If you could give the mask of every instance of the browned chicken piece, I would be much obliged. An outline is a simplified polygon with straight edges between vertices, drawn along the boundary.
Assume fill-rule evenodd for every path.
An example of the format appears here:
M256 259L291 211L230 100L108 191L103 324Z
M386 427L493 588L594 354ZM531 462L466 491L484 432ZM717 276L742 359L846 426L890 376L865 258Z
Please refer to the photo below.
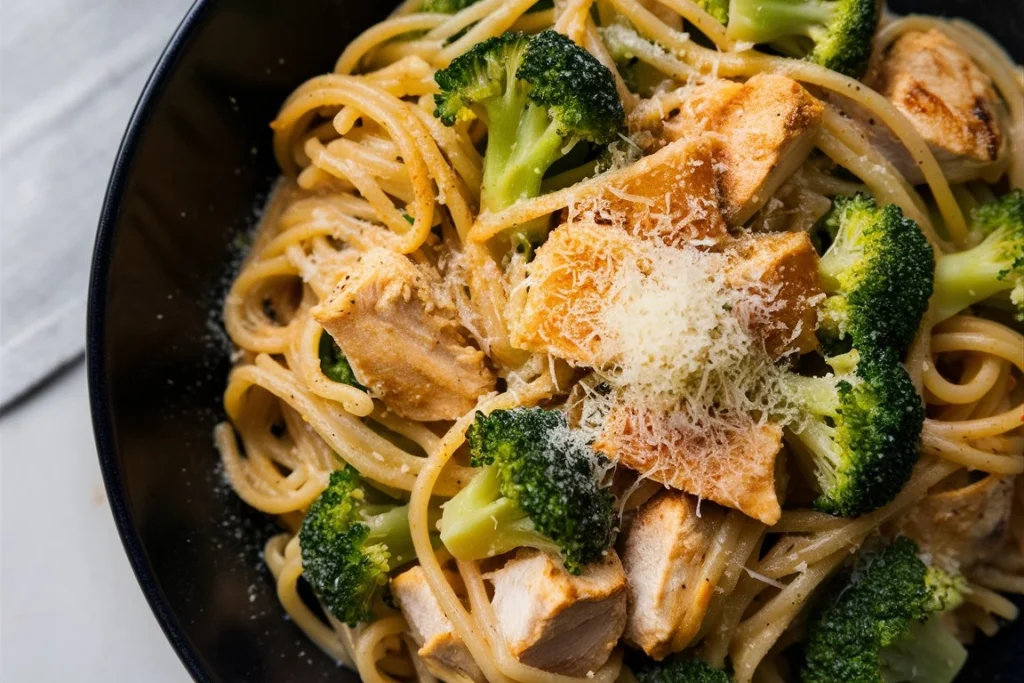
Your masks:
M530 268L530 286L522 313L509 319L512 346L534 352L547 353L574 363L594 367L603 367L613 359L602 343L597 327L616 273L627 259L636 258L634 247L636 239L619 229L590 222L574 222L557 227L538 250Z
M596 187L584 186L573 197L571 204L581 209L594 208L598 221L611 223L638 237L655 240L673 246L694 242L711 244L728 238L728 231L721 212L710 142L699 139L683 139L669 144L653 154L642 158L616 174L614 179Z
M990 79L956 43L937 30L925 32L909 32L897 39L880 66L873 86L905 115L928 143L949 181L957 183L988 176L994 167L1001 168L1005 155L1005 138L1001 125L1002 109ZM890 139L884 146L890 159L912 184L925 182L921 171L899 143L893 140L884 124L858 115L881 140Z
M617 273L631 259L639 259L635 239L617 228L589 222L574 222L557 227L538 251L530 267L530 285L521 314L510 319L511 342L515 347L550 354L577 364L602 368L616 360L603 342L598 327ZM751 320L755 333L762 335L769 352L777 356L792 348L802 353L816 348L816 297L821 294L817 271L817 255L807 235L802 233L782 233L769 235L756 235L729 241L726 250L736 254L729 276L730 284L737 287L763 286L757 301L771 301L771 320L761 316Z
M930 494L906 514L900 517L895 529L918 542L923 553L930 555L934 562L948 570L962 571L991 556L991 552L1001 546L1013 500L1013 478L990 475L978 481L965 486Z
M807 233L753 234L732 243L728 250L736 256L729 272L730 283L735 287L752 286L760 289L765 299L771 300L771 320L754 320L755 331L760 334L769 353L775 358L791 351L803 354L814 350L819 345L815 333L817 322L817 306L822 296L818 273L818 256Z
M603 560L586 566L579 576L569 575L559 559L538 551L521 550L501 568L490 575L494 591L492 602L502 635L514 656L527 665L565 675L581 677L598 670L604 665L623 632L626 620L626 577L621 563L614 551L609 551Z
M777 481L782 443L782 428L774 423L737 426L721 434L711 435L705 430L677 424L672 415L649 411L618 401L610 410L593 448L622 464L668 486L740 511L769 525L776 523L781 515Z
M411 635L419 649L417 654L430 673L446 683L486 683L486 679L462 640L455 632L451 624L431 590L421 567L415 566L392 579L391 586L396 601L410 628Z
M713 515L698 516L696 500L680 491L662 491L641 507L629 525L620 544L622 562L626 573L628 590L627 625L623 636L626 641L642 649L650 656L660 660L673 651L673 639L687 610L705 611L714 591L712 584L692 585L714 538Z
M812 149L821 124L824 105L794 80L774 74L757 74L741 85L725 81L712 81L694 89L691 97L680 109L680 114L665 125L665 134L671 138L708 134L714 139L714 156L723 210L729 225L742 225L760 209L803 162Z
M484 363L484 353L468 344L460 328L454 308L437 293L441 285L404 256L385 249L374 249L365 253L324 302L312 309L313 316L336 341L348 360L357 379L399 416L421 421L454 420L471 410L480 396L494 390L495 376Z

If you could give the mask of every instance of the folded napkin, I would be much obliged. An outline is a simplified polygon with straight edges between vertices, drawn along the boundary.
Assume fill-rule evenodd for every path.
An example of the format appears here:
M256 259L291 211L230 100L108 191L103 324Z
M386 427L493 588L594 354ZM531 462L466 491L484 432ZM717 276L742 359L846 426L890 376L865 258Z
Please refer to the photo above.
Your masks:
M137 97L162 48L192 0L7 0L0 4L0 280L0 408L60 367L79 356L84 348L85 304L89 264L100 205L117 147Z

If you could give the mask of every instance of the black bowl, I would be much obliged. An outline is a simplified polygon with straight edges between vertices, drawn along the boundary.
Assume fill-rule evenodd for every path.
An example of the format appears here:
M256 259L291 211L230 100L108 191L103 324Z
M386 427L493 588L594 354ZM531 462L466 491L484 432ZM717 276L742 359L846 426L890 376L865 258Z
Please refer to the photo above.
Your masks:
M307 77L328 71L349 40L388 13L387 3L338 0L199 0L186 16L147 83L117 157L100 220L89 295L88 364L92 410L100 461L112 510L130 562L157 619L192 676L199 681L356 681L356 675L338 668L285 619L259 552L274 526L235 498L224 483L210 433L222 416L220 400L229 365L229 344L220 326L220 301L239 258L239 239L254 222L276 173L268 125L285 96ZM897 9L935 12L937 6L980 23L1024 58L1024 5L1019 1L916 0ZM1019 647L1024 629L1020 624L974 646L965 681L1023 681L1024 657Z

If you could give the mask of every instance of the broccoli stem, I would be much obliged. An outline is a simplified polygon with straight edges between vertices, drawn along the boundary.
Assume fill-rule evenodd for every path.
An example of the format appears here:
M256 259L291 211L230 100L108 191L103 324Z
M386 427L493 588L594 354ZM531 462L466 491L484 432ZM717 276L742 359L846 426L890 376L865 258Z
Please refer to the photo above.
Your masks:
M833 3L823 0L731 0L728 14L729 18L728 33L735 40L756 43L770 43L794 36L805 36L811 38L831 20L834 10Z
M526 102L525 96L516 94L520 89L512 88L501 103L487 107L489 136L485 160L481 198L481 206L491 212L501 211L521 200L539 196L543 178L548 168L564 155L565 140L559 133L557 124L550 119L545 109ZM549 224L545 216L517 226L512 237L514 242L522 237L532 243L544 235ZM517 116L511 116L510 112L518 112Z
M1007 267L1004 261L1002 241L993 235L974 248L961 252L946 254L939 259L935 267L933 305L933 322L939 322L953 316L967 307L1010 289L1013 284L1012 280L999 278Z
M908 634L880 652L882 677L886 683L952 683L967 659L967 651L950 630L943 626L938 617L933 617L922 623L915 623Z
M412 542L408 518L408 505L394 507L387 505L367 505L362 509L363 517L360 521L369 528L369 532L366 543L371 544L383 543L387 548L389 554L388 565L389 572L415 559L415 550Z
M554 553L559 551L558 546L536 531L534 524L522 509L511 500L501 495L498 468L486 465L461 492L446 504L444 516L446 523L441 531L441 541L454 556L463 559L481 559L501 554L523 546L539 548Z

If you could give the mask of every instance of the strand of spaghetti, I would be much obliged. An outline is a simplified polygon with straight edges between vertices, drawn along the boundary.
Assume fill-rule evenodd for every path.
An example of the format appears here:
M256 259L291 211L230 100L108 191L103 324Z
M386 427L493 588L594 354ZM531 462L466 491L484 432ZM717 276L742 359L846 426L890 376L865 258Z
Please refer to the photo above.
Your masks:
M926 362L923 374L925 388L939 400L948 404L963 404L976 402L991 390L1002 371L1006 361L987 355L983 356L971 356L962 378L964 381L957 383L952 382L943 377L934 364Z
M720 615L701 644L700 649L700 657L716 668L724 668L726 659L737 626L755 598L768 588L768 584L746 575L740 577L740 581L732 594L727 597Z
M725 610L741 579L746 575L745 571L750 563L755 563L767 528L764 524L752 518L746 518L742 532L732 551L727 558L728 562L715 588L715 595L705 614L700 630L693 642L702 640L711 632Z
M364 199L348 193L340 193L327 196L315 196L299 199L281 216L280 225L282 230L288 230L302 223L313 221L320 217L330 218L330 222L348 221L353 227L347 232L337 232L338 237L357 248L364 249L363 243L352 241L361 237L366 239L365 245L381 246L376 235L367 238L363 234L370 227L375 227L376 215L369 203ZM347 229L343 227L338 230Z
M737 50L737 44L727 36L726 27L722 23L712 16L693 0L657 0L663 5L678 13L682 18L691 24L720 50L726 52Z
M296 469L286 478L279 474L275 477L278 490L269 490L248 479L247 469L243 463L243 458L237 447L234 432L229 424L221 423L215 429L214 435L216 447L220 453L225 473L235 492L250 506L267 514L281 514L307 508L327 485L327 477L322 473L309 471L308 468Z
M926 428L930 434L949 440L972 440L1001 435L1021 427L1024 422L1024 405L1020 405L1008 411L987 417L955 422L947 422L929 419L925 421Z
M431 30L448 21L448 15L436 13L407 14L401 17L393 17L373 25L348 44L335 64L334 72L343 75L351 74L357 69L362 58L379 45L405 34Z
M927 425L922 434L922 452L939 457L945 460L967 468L995 474L1014 475L1024 472L1024 456L1018 455L1005 455L986 452L959 441L954 441L932 433L929 427L932 425Z
M472 611L484 628L485 637L500 669L508 677L520 683L578 683L582 680L593 681L597 683L613 683L618 677L621 667L621 658L613 655L601 669L588 675L584 679L550 672L525 665L511 654L497 625L497 619L487 593L482 576L476 563L468 562L458 562L457 567L466 587Z
M552 29L565 35L577 44L583 44L590 10L595 0L567 0L557 17Z
M1024 335L998 322L968 315L959 315L948 319L936 325L936 332L944 333L949 332L974 332L988 335L1012 344L1024 344Z
M896 498L884 507L851 521L841 528L793 541L791 549L782 550L783 544L779 543L780 552L770 552L758 566L758 572L770 578L778 579L792 574L805 564L809 566L821 561L838 550L858 545L865 536L924 497L930 488L959 468L959 466L942 460L930 460L918 464L911 479Z
M671 651L680 651L692 642L700 629L720 580L730 559L734 555L747 519L743 513L731 509L726 515L716 532L710 548L697 574L688 581L688 585L679 598L687 607L672 637Z
M536 0L504 0L497 8L483 18L463 35L442 49L435 58L435 63L441 67L445 67L456 57L464 53L477 43L489 37L500 35L510 28L516 21L532 7Z
M519 31L529 33L536 33L552 26L555 20L555 11L552 7L551 9L530 11L518 18L514 24L509 28L513 31Z
M363 197L369 201L376 211L380 220L399 236L398 249L400 253L410 253L421 246L429 230L431 221L421 219L419 231L410 230L410 225L378 183L374 181L368 173L364 172L364 167L348 159L331 154L316 138L310 138L303 148L314 164L332 175L349 181ZM427 209L433 216L433 205Z
M1017 618L1019 610L1012 602L1003 596L985 587L972 583L967 590L962 593L966 602L980 607L988 612L1007 620L1013 620Z
M339 463L332 450L314 431L308 428L301 416L289 407L277 401L284 418L287 432L299 446L301 451L308 451L310 456L308 461L311 467L316 467L319 471L328 473L336 469Z
M379 87L393 95L401 97L418 95L436 92L437 88L433 78L433 69L421 56L409 55L401 58L379 70L367 74L363 77L371 80ZM345 135L351 132L362 114L358 109L351 107L344 107L332 118L332 127L338 135Z
M846 549L841 549L810 566L806 571L799 574L783 589L737 627L733 643L730 649L736 683L748 683L752 680L757 666L799 612L812 593L849 555Z
M773 533L817 533L836 530L847 524L847 520L843 518L838 518L828 514L806 509L783 510L779 521L770 528Z
M1011 574L992 567L981 566L970 569L970 578L974 584L984 586L990 589L1005 592L1011 592L1024 595L1024 576Z
M381 644L385 639L400 635L407 629L407 624L401 616L394 616L377 620L365 628L358 638L354 655L356 667L364 683L396 683L394 679L379 670L377 664L380 657Z
M1024 370L1024 347L1017 345L1004 339L996 338L984 333L972 332L951 332L947 333L932 334L931 343L931 350L933 354L938 354L956 351L973 351L989 354L1006 360L1012 363L1019 369Z
M818 147L836 163L851 171L867 185L880 203L893 203L900 207L906 216L915 221L934 247L945 246L945 242L937 235L921 198L914 189L866 137L831 107L826 107L823 118L823 130L818 139Z
M295 321L285 326L276 325L267 319L263 309L264 298L258 295L263 292L265 287L277 280L297 277L297 272L293 264L284 255L264 261L252 262L239 273L225 299L223 316L226 331L234 344L239 347L253 352L282 353L287 349L289 337L293 333Z
M482 157L466 137L457 133L455 128L443 125L432 113L432 99L424 95L416 114L429 130L438 146L452 166L462 179L475 204L479 199L479 193L482 182ZM465 220L469 225L472 221L471 213ZM425 110L425 105L429 110Z
M920 134L906 118L882 96L857 81L807 61L771 56L751 51L740 53L719 53L697 45L686 35L673 30L635 0L610 0L611 4L635 25L640 32L669 50L675 51L686 61L706 73L726 77L749 77L761 72L778 73L802 82L819 86L845 96L872 111L877 119L886 124L907 149L925 177L954 244L964 246L967 236L967 226L938 162Z
M482 0L470 4L465 8L451 16L443 25L429 32L426 37L429 39L438 41L442 43L447 41L457 34L462 33L471 26L491 15L501 7L503 0Z
M418 474L424 466L425 460L405 452L374 432L357 418L338 411L335 407L307 391L296 381L295 377L267 355L259 355L256 364L238 367L231 372L224 398L225 411L233 421L241 415L248 391L255 386L270 392L297 411L338 455L362 474L396 489L411 491ZM440 479L437 489L438 495L453 496L473 473L467 468L452 466Z

